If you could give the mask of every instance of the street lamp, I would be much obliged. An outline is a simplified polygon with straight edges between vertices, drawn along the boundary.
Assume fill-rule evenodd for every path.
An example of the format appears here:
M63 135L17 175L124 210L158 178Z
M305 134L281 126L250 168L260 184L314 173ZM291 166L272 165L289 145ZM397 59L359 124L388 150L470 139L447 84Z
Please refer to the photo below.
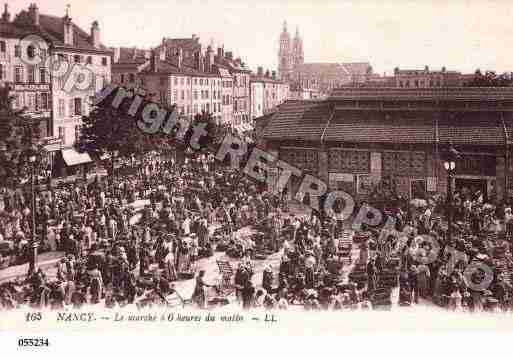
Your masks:
M36 223L35 212L36 208L35 189L35 169L37 157L37 150L34 145L30 150L28 156L28 160L30 164L31 168L31 220L32 224L31 228L31 232L30 249L31 249L29 265L29 274L34 273L36 268L38 253L38 247L39 245L36 239Z
M453 205L453 192L452 181L456 167L456 161L461 157L459 152L451 144L445 158L444 163L444 167L447 172L447 192L448 220L448 224L447 239L449 243L452 239Z

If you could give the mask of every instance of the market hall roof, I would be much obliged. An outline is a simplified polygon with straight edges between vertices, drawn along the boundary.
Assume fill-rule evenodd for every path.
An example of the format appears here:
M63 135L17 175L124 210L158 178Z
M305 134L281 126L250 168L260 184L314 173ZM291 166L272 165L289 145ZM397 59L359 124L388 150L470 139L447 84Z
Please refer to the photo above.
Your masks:
M425 90L411 89L407 90L387 89L351 88L334 90L329 99L322 101L289 101L282 105L272 117L263 134L264 139L277 141L282 140L297 140L323 142L430 144L451 142L455 144L466 145L497 146L505 144L506 140L511 142L513 135L513 118L499 106L487 111L461 111L457 112L445 111L445 106L440 106L438 110L420 111L415 107L424 101L444 102L440 100L473 102L477 100L496 103L513 101L513 88L477 88ZM346 100L380 101L385 100L397 101L399 96L412 101L412 107L403 107L402 110L394 111L378 107L371 110L364 108L356 109L339 105Z

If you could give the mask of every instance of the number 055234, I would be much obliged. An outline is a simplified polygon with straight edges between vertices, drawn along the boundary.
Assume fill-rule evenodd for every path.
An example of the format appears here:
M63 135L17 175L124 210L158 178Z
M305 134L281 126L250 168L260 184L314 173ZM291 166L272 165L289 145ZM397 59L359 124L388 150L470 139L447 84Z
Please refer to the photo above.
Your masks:
M41 347L46 346L47 348L50 344L48 339L46 338L19 338L18 341L18 346L21 347Z

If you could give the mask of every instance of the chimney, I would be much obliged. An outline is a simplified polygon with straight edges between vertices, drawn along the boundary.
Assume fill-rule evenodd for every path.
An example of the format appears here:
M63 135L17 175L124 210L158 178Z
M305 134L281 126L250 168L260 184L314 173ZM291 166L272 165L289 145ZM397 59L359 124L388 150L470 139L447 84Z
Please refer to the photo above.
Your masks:
M263 76L263 67L259 66L257 69L257 75L259 76Z
M199 42L198 41L199 39L196 34L192 34L192 37L191 37L193 41Z
M149 60L151 57L151 50L144 50L144 56L145 60Z
M426 64L424 69L427 74L429 72L429 68Z
M220 60L221 59L224 57L224 48L220 47L218 48L217 49L217 54Z
M6 2L4 5L4 11L2 15L2 20L4 23L8 23L10 20L10 13L8 11L8 5Z
M91 39L92 45L96 48L100 48L100 30L98 21L94 21L92 24L91 29Z
M132 50L132 58L134 61L137 57L137 48L134 46Z
M182 67L183 57L183 52L182 48L178 48L177 57L177 67L180 68Z
M201 72L205 72L205 59L202 53L199 53L199 71Z
M276 71L272 71L272 79L275 80L276 80Z
M206 61L205 68L206 72L212 72L212 70L214 63L214 52L211 46L209 45L207 48L206 57Z
M231 51L227 51L225 54L225 57L228 59L232 60L233 58L233 53Z
M265 75L266 78L269 78L270 76L270 71L268 70L266 70Z
M151 52L150 65L150 72L158 72L158 59L155 50L152 50Z
M69 15L69 11L70 7L68 4L66 12L66 15L63 20L63 25L64 43L67 45L73 45L74 43L74 32L72 20L70 16Z
M118 63L120 59L120 54L121 50L120 47L116 47L114 48L113 49L113 61L114 63Z
M33 25L38 26L40 25L40 21L39 10L36 4L34 3L29 6L29 14L32 21Z

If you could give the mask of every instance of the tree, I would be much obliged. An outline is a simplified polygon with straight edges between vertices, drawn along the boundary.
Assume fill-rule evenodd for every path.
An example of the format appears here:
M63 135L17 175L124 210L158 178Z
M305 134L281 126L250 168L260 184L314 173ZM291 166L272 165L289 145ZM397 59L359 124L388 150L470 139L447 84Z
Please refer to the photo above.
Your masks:
M15 111L12 105L13 97L9 95L10 90L7 86L0 88L0 185L4 187L15 188L30 176L30 169L29 156L33 155L42 156L44 152L41 142L41 133L38 120L23 117L23 111Z
M465 85L471 87L507 87L513 85L513 78L512 73L504 73L499 75L494 71L486 71L484 75L479 68L475 71L474 78L470 82Z

